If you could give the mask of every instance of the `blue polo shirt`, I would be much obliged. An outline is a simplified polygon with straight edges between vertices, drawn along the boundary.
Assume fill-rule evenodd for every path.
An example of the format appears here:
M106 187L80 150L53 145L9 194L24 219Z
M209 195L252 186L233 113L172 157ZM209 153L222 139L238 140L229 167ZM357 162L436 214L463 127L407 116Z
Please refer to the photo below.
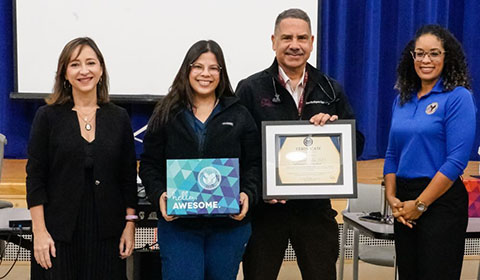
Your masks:
M474 141L476 125L476 111L472 93L463 87L457 87L451 92L444 91L441 78L429 93L419 99L416 93L406 104L400 105L399 95L394 102L388 147L386 152L384 168L384 174L395 173L397 177L408 178L433 177L439 171L451 180L455 181L460 176L467 165Z

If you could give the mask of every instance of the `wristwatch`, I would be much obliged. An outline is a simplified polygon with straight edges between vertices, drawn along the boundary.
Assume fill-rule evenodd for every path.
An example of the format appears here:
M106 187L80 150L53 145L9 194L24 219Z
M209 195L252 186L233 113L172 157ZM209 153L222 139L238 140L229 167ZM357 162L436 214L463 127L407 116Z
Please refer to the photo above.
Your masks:
M415 205L418 211L422 212L422 213L426 211L428 207L427 206L423 201L417 200L415 203Z

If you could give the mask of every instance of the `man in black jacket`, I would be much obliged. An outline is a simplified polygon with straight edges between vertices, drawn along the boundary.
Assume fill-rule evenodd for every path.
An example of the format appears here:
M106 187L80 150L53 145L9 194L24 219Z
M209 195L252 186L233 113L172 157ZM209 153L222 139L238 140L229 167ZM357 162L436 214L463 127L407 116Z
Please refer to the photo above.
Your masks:
M308 120L316 125L323 125L328 121L334 121L338 119L353 119L354 115L342 88L338 83L307 63L312 50L314 37L311 33L310 19L304 11L297 9L290 9L281 13L276 19L274 35L272 35L272 47L276 54L275 60L271 67L242 80L238 85L236 93L253 116L260 129L262 121L281 120ZM259 279L263 280L276 279L283 260L284 253L290 240L295 251L298 263L303 279L335 279L336 275L335 263L338 257L338 226L335 219L336 211L332 209L329 198L315 200L271 200L259 204L254 211L252 224L253 230L244 258L243 267L245 279ZM364 139L363 135L357 131L356 139L358 156L362 153Z

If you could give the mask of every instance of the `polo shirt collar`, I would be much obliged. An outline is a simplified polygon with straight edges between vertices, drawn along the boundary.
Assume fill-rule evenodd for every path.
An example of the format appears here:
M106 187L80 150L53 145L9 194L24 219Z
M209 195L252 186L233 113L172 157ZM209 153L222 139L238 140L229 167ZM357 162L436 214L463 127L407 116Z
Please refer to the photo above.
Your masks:
M434 86L431 91L432 93L435 92L437 93L444 92L443 81L442 77L441 79L440 77Z
M291 80L285 72L279 64L278 67L278 72L280 76L286 84ZM300 86L304 88L306 86L304 85L305 75L306 70L304 67L303 72L303 73L299 83L297 86L297 87Z
M443 82L442 78L439 78L437 82L435 84L431 91L426 94L425 95L421 97L421 99L425 98L431 95L432 94L437 93L441 93L445 91L443 86ZM418 99L417 97L416 99Z

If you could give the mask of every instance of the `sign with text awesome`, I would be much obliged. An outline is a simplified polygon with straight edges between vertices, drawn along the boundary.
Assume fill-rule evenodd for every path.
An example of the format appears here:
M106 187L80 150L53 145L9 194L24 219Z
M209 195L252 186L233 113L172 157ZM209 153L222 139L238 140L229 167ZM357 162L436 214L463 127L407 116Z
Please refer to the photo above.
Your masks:
M212 158L208 159L183 159L167 160L167 214L179 216L192 215L234 214L239 213L239 162L237 158Z

